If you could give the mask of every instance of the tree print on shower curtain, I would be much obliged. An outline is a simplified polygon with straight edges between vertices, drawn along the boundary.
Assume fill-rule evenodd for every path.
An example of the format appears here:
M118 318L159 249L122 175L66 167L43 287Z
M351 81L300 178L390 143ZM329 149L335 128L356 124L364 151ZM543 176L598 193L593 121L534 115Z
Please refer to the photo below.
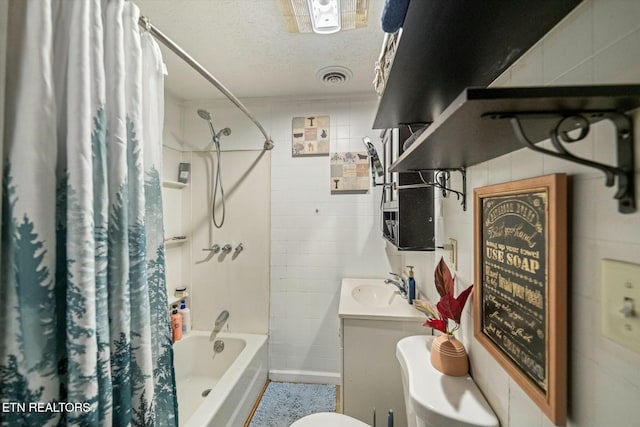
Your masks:
M8 20L13 42L8 48L5 140L3 156L2 211L0 274L0 401L18 404L71 402L76 408L44 411L14 409L0 412L0 426L36 425L41 426L178 426L177 407L166 290L160 182L161 138L145 139L145 134L161 134L162 121L143 121L142 53L136 5L122 0L91 0L57 3L57 18L53 20L51 0L11 1ZM164 91L158 86L154 96L161 99Z
M14 213L17 197L10 166L6 166L3 178L2 235L2 253L0 300L5 308L0 313L0 321L4 324L20 326L13 334L6 334L5 339L13 341L13 348L8 351L3 349L0 367L0 395L3 402L38 402L44 400L44 387L33 386L29 377L30 371L47 378L52 377L56 370L58 358L54 357L47 360L41 359L35 363L25 360L26 348L32 345L24 339L24 332L30 335L30 325L19 323L21 316L38 316L42 314L49 319L55 311L55 299L51 289L54 282L48 267L42 263L45 254L43 242L34 231L34 225L27 215L18 220ZM0 414L0 424L9 426L20 425L45 425L56 418L54 413L31 412L23 413L9 412ZM56 325L55 320L43 329L41 337L46 337L44 346L51 355L56 355ZM20 298L18 290L24 286L29 292L34 298ZM13 249L10 253L4 249L9 247ZM41 288L45 292L37 292ZM36 294L32 292L35 286Z
M160 173L153 165L146 173L145 185L146 223L148 232L147 237L147 277L149 288L149 301L151 309L151 324L156 326L156 330L152 337L152 347L154 358L154 384L157 416L166 408L177 407L177 399L173 366L172 335L169 321L163 310L167 305L165 265L165 248L163 239L157 238L163 236L163 210ZM174 415L170 413L164 415L172 417Z

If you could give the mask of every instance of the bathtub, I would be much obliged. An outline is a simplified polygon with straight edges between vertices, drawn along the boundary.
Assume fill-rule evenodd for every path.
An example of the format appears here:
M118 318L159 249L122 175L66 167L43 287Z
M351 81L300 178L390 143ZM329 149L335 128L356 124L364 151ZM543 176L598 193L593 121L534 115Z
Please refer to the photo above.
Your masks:
M213 342L209 342L209 332L193 331L174 344L174 365L176 378L179 418L179 425L187 427L235 427L244 425L267 379L268 363L267 336L263 335L232 333L220 333L216 339L223 340L225 347L223 351L214 355Z

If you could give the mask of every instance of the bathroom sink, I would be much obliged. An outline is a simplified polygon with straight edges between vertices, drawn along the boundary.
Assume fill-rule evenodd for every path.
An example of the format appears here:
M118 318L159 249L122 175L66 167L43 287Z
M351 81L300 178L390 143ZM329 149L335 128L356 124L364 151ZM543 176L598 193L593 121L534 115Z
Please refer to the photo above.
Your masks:
M425 315L409 304L407 300L401 297L396 287L385 283L385 278L342 278L339 308L338 313L340 318L380 320L414 321L424 323Z
M353 288L352 293L352 298L361 304L374 307L386 307L390 305L396 295L395 288L389 285L371 284L362 284L364 285L359 285Z

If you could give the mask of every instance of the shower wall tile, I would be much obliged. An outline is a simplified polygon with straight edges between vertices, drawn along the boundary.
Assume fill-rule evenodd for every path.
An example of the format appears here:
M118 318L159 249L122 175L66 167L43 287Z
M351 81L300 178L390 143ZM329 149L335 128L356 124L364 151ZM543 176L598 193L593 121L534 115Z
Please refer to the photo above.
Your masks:
M181 102L171 94L165 93L165 108L163 134L163 163L162 176L163 180L177 181L179 162L186 162L181 143L183 139L183 115ZM164 232L166 237L185 235L185 218L189 217L189 199L190 189L177 189L162 187L163 197ZM188 259L189 249L184 245L177 246L167 246L165 250L166 270L166 287L168 296L173 296L175 288L188 284L189 270L185 263Z
M571 182L569 232L570 261L568 265L571 280L568 297L568 332L570 347L568 354L568 380L570 389L568 405L568 426L632 425L639 412L637 402L640 397L640 355L604 337L600 332L601 280L601 259L608 258L637 263L640 258L640 214L619 215L614 197L615 189L607 187L601 172L540 155L534 151L521 150L472 167L468 169L467 191L473 195L473 189L490 184L552 173L568 173ZM492 86L510 85L512 79L519 85L539 84L539 69L541 65L545 84L564 85L630 83L640 84L640 57L637 53L640 45L640 7L635 0L588 0L579 5L577 9L546 36ZM465 308L460 337L469 351L472 375L498 416L501 425L551 426L547 418L474 337L469 318L473 313L473 306ZM465 212L445 200L441 216L436 213L437 244L446 237L457 237L459 262L457 276L463 283L472 283L474 258L472 236L473 206ZM587 158L605 162L615 162L613 132L608 124L595 125L589 138L574 145L571 150ZM432 274L441 254L402 254L403 262L411 261L416 267ZM635 150L640 150L638 131L640 115L637 111L633 114L636 131ZM427 293L433 298L438 296L427 285ZM636 186L640 184L640 173L636 173Z
M182 151L183 149L183 110L181 101L171 94L165 91L164 109L163 146ZM177 175L173 176L174 169L166 169L162 172L166 173L165 179L177 180Z
M218 314L223 310L230 311L229 330L250 333L267 333L269 314L269 211L270 197L269 188L270 154L253 151L223 151L221 158L221 174L225 192L225 222L219 229L214 226L211 219L212 195L215 170L211 162L214 157L212 152L193 152L191 164L192 171L191 198L192 213L189 222L191 256L193 327L199 330L209 330ZM233 251L225 256L221 253L215 254L202 250L215 244L222 246L229 244L235 249L241 243L244 249L237 254ZM221 212L219 204L216 208L216 218L221 219ZM187 130L187 140L191 133Z
M166 238L171 237L184 235L184 227L182 203L188 199L184 189L179 189L163 187L162 191L163 197L164 232ZM165 249L167 295L172 296L176 287L182 286L184 282L183 279L183 245L167 245ZM165 146L163 152L163 169L166 180L169 171L177 171L178 165L182 160L182 152Z
M207 100L200 102L180 102L168 95L169 107L165 109L165 141L168 137L180 141L181 157L177 159L172 148L165 148L165 171L176 171L179 161L191 163L191 178L189 186L181 190L182 200L169 199L164 211L182 212L179 225L171 224L174 228L179 226L182 234L190 238L189 243L167 252L167 274L171 294L177 283L187 285L191 296L192 319L193 329L210 330L218 313L226 309L231 313L227 326L231 331L267 334L269 321L270 245L270 190L271 152L262 153L264 138L244 115L234 108L218 100ZM224 226L219 229L212 224L211 213L215 156L208 124L196 114L200 107L211 112L216 132L225 127L231 128L231 135L221 137L222 165L220 170L224 186L226 212ZM240 253L223 256L202 250L216 244L223 246L228 243L235 249L241 242L244 248ZM271 124L270 105L255 105L251 110L267 128ZM271 271L275 283L283 283L277 267ZM222 218L219 204L216 209L217 219Z

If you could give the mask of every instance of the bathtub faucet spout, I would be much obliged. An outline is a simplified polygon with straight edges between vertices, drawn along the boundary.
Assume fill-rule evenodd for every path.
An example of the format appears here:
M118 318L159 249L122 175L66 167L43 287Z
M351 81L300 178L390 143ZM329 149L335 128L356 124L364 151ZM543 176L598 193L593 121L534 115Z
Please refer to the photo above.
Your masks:
M223 310L219 315L215 321L214 327L211 333L210 337L210 341L214 341L217 335L222 329L229 317L229 313L227 310Z

